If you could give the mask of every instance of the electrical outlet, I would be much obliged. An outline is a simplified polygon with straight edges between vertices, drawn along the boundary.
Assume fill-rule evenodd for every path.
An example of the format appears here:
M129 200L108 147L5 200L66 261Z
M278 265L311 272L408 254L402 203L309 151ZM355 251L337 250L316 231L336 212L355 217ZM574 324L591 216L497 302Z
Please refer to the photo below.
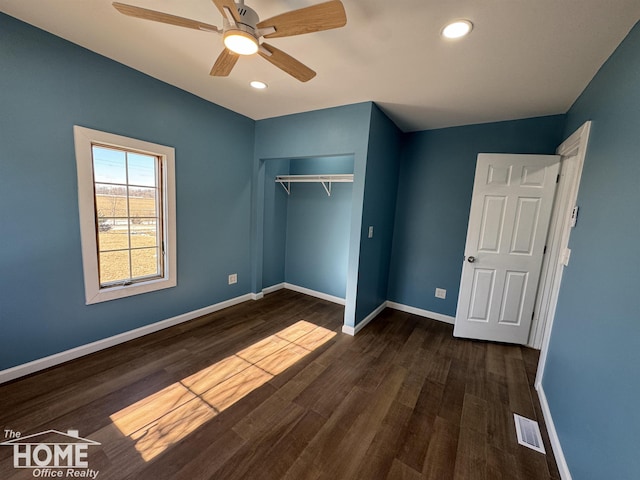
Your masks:
M237 282L237 275L235 272L234 274L230 274L228 277L228 283L229 285L238 283Z
M445 299L446 297L446 289L436 288L435 291L435 296L436 298Z

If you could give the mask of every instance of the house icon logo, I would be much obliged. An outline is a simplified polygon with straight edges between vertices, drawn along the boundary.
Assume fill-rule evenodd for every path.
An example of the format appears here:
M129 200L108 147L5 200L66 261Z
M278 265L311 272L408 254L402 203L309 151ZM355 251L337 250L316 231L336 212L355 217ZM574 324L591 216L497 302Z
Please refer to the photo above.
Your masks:
M23 437L17 432L6 430L5 437L13 437L13 439L0 443L0 446L13 446L13 468L34 469L34 477L43 476L67 477L72 476L96 478L99 471L89 470L75 473L75 469L88 469L88 447L101 444L92 440L80 437L78 430L69 430L65 433L55 430L49 430ZM49 473L43 475L45 470ZM6 434L11 431L11 435Z

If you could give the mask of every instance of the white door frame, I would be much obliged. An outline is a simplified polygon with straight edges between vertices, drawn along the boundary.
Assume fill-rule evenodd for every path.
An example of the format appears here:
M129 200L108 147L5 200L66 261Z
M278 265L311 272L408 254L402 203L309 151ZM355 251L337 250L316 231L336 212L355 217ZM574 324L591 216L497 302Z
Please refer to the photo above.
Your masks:
M558 147L556 153L562 156L561 165L561 177L547 242L547 250L549 254L544 263L536 303L536 312L530 334L529 345L535 348L541 348L535 384L536 388L540 387L546 362L551 332L555 315L564 266L562 259L568 245L571 232L570 219L571 211L576 204L580 182L592 122L587 121ZM563 175L568 170L571 174ZM572 166L565 163L572 162Z

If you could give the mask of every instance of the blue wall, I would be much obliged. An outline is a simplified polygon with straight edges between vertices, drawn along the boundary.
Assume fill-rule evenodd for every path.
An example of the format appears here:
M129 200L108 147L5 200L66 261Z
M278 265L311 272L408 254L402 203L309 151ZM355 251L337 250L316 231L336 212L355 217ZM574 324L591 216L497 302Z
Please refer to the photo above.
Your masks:
M380 305L387 300L387 293L395 213L399 166L399 154L402 137L401 132L375 104L371 112L371 116L361 231L360 262L356 311L356 324L365 318ZM374 226L374 238L368 238L368 226Z
M509 153L552 154L561 142L565 116L558 115L529 119L450 128L420 132L406 135L401 162L388 298L392 301L446 315L455 316L477 156L478 153ZM437 299L434 295L436 287L448 290L446 299Z
M265 203L264 205L265 165L270 159L320 157L331 156L352 156L354 164L354 179L350 209L349 246L348 256L345 319L347 325L354 326L359 263L362 211L371 110L373 106L370 102L263 120L256 122L255 135L253 208L252 213L253 237L252 252L252 288L254 292L260 292L263 286L264 224Z
M350 217L352 198L352 183L338 183L333 185L330 198L320 184L303 183L292 185L292 192L288 204L286 250L286 267L285 282L321 292L341 298L345 298L349 247Z
M633 30L601 69L568 113L567 137L588 119L593 121L578 198L580 213L578 224L572 232L569 246L572 251L570 263L564 272L543 381L543 386L570 471L575 480L602 479L630 480L640 478L639 434L640 428L640 262L637 255L640 232L640 26L636 24Z
M254 122L0 13L0 198L1 247L0 252L0 370L244 294L250 291L250 219ZM85 306L79 226L73 128L75 124L171 146L176 149L178 287L89 306ZM239 284L227 286L227 274L238 272Z
M346 155L348 156L317 157L298 159L292 159L290 163L290 173L293 175L312 175L335 174L353 174L354 170L354 159L352 155Z
M336 183L332 185L331 196L327 195L320 183L296 183L291 185L291 194L288 198L286 236L286 254L285 281L289 283L345 299L350 235L350 218L352 199L353 183ZM290 174L297 175L353 173L354 160L351 156L337 157L290 160Z
M277 175L288 175L290 171L290 159L276 159L265 162L264 208L263 229L264 233L263 240L263 257L262 284L264 288L285 282L286 239L287 231L287 221L288 195L279 183L274 182Z

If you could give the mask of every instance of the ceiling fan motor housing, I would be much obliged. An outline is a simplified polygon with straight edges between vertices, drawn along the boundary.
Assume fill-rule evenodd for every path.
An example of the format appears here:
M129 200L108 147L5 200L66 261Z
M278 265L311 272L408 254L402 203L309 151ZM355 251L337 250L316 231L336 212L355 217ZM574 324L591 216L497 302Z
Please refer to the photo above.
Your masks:
M243 32L250 35L256 39L257 42L258 37L256 33L256 25L259 21L259 18L256 12L252 9L242 4L238 3L236 5L240 20L234 27L225 17L223 21L224 25L224 33L235 31Z

